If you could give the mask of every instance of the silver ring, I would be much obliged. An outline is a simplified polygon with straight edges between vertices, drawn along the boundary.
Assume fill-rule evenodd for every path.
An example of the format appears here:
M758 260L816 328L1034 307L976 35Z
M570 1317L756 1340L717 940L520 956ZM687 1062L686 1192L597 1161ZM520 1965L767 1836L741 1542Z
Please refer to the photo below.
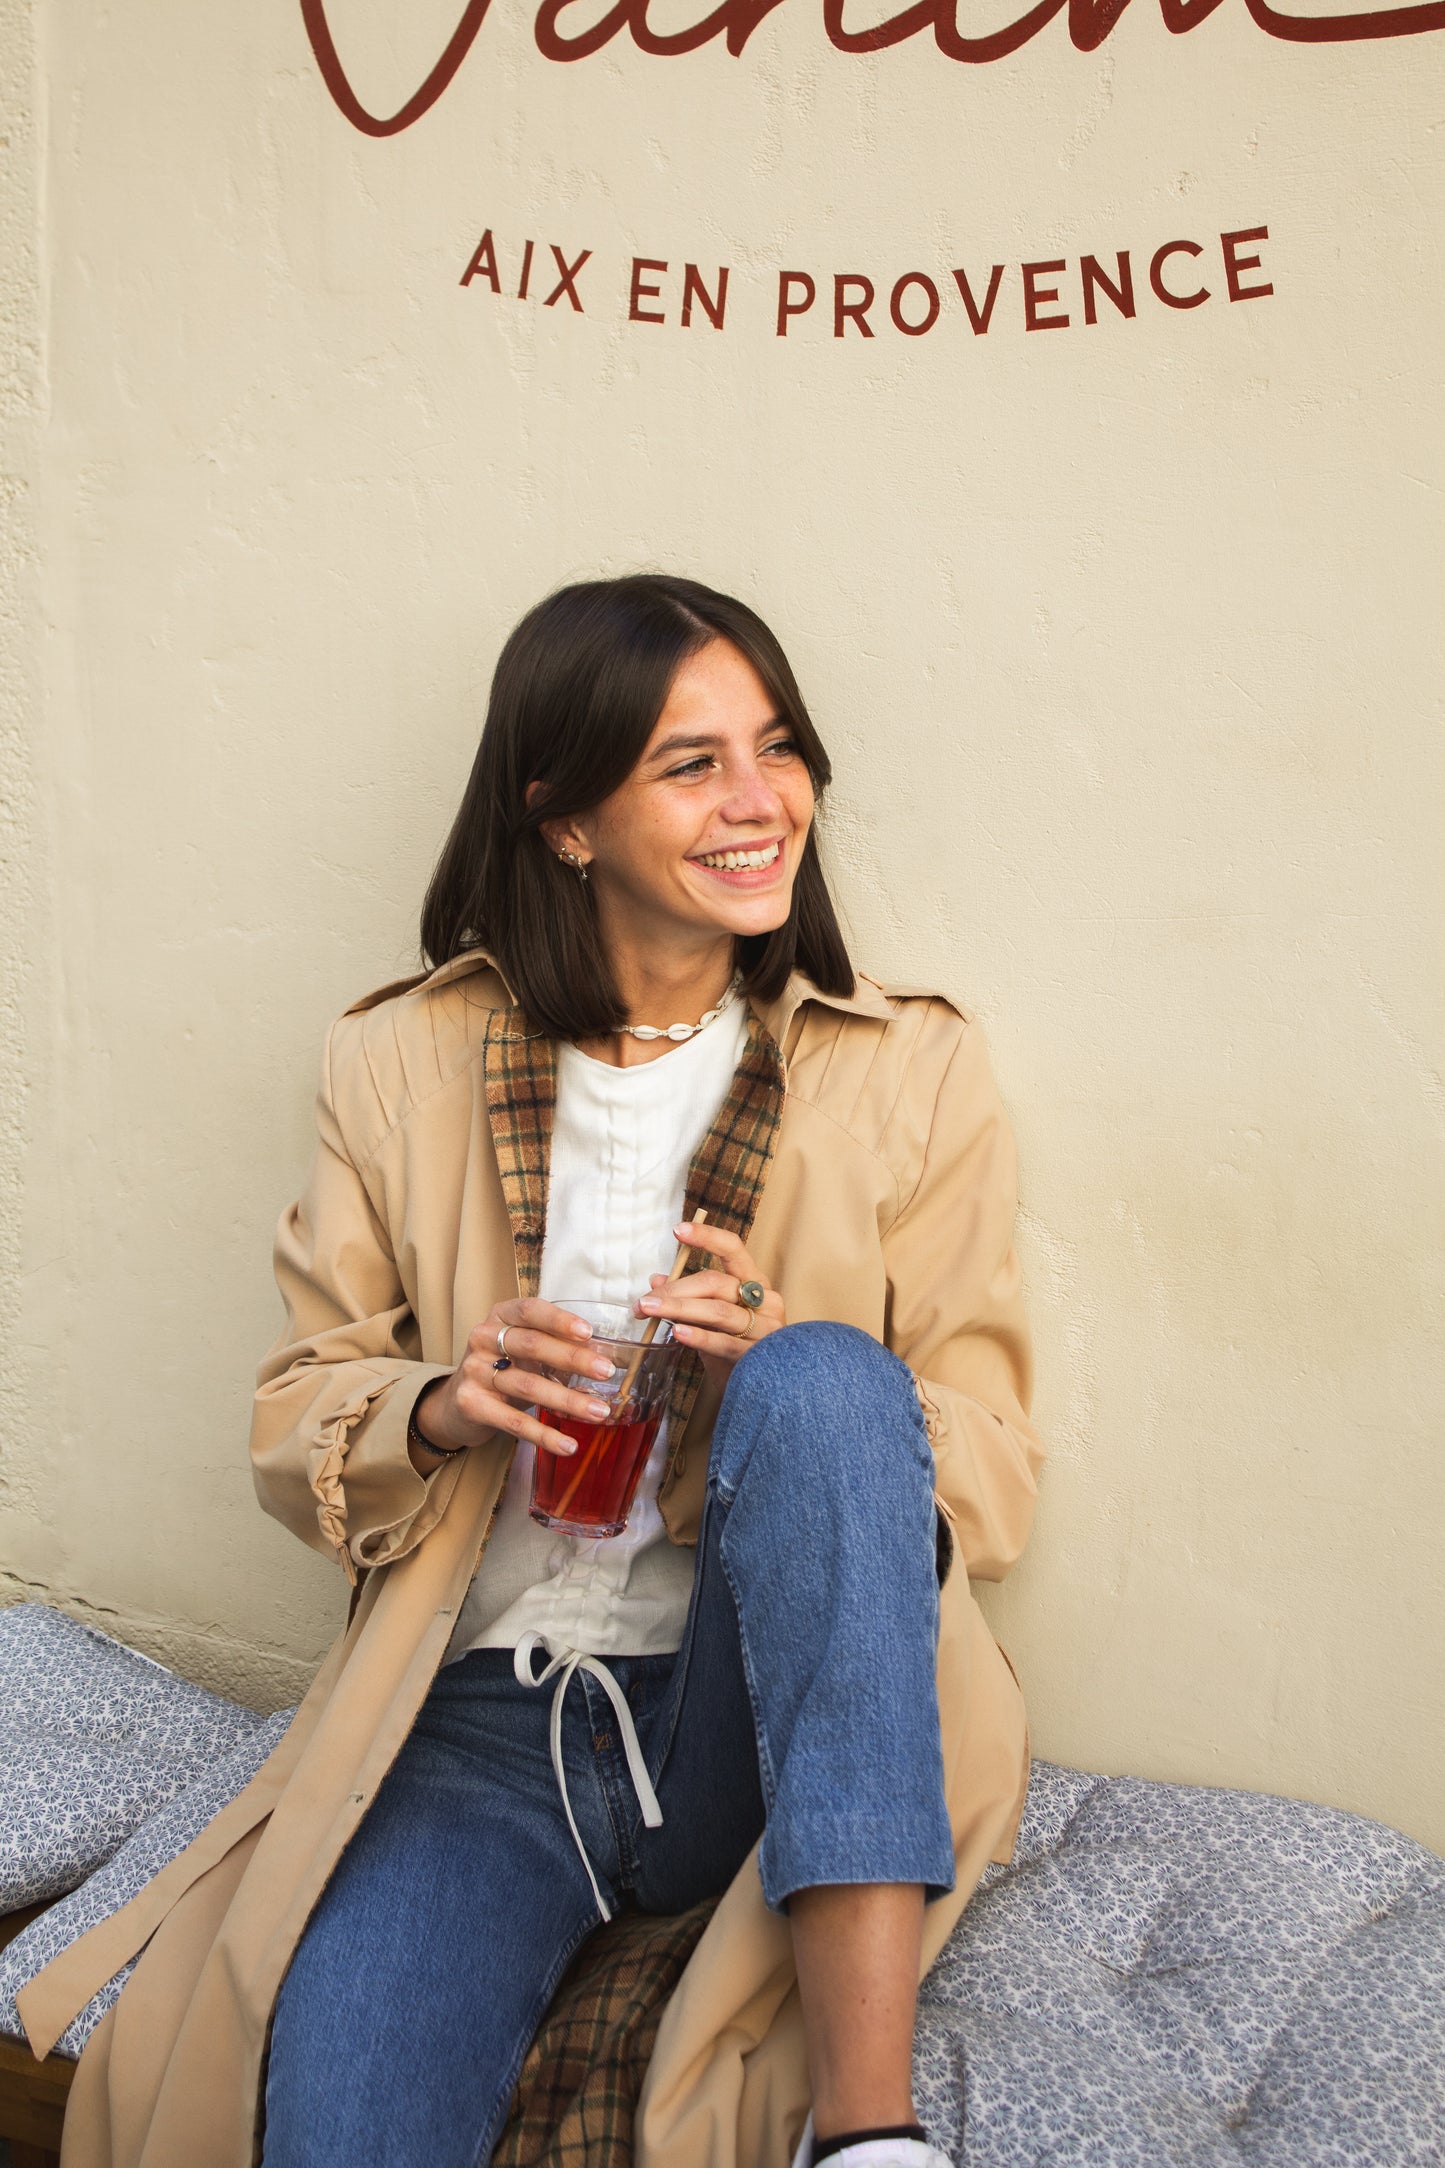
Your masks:
M498 1357L506 1357L506 1337L511 1328L508 1324L498 1328L496 1347L496 1353Z

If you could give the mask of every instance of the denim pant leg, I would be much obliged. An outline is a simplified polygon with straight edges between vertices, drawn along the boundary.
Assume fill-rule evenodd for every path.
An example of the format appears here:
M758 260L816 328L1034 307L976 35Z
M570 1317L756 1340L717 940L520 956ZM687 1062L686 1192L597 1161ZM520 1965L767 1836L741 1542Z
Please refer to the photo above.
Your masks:
M834 1322L790 1325L761 1341L736 1364L715 1427L692 1607L675 1677L649 1744L664 1826L638 1836L638 1898L646 1909L671 1910L718 1884L719 1844L739 1862L763 1825L760 1865L765 1901L779 1911L795 1889L830 1883L918 1882L932 1898L954 1886L953 1848L945 1795L936 1683L938 1591L932 1455L908 1367L866 1333Z
M298 1946L276 2003L267 2076L264 2168L478 2168L489 2160L506 2117L519 2067L570 1957L599 1916L565 1816L547 1743L551 1689L533 1693L515 1682L509 1651L481 1651L443 1668L361 1827L343 1854ZM594 1864L612 1896L617 1862L594 1770L586 1696L575 1684L563 1719L569 1786Z

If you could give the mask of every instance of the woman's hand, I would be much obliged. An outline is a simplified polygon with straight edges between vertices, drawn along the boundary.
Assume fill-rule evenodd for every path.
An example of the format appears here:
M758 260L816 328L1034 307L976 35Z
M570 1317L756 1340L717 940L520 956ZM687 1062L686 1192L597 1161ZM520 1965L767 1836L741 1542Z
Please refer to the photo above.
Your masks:
M668 1285L665 1274L652 1275L651 1292L635 1305L639 1316L672 1319L675 1338L701 1353L705 1373L720 1386L724 1386L735 1362L759 1339L787 1324L782 1296L762 1277L739 1236L708 1224L681 1223L674 1231L678 1238L720 1258L722 1268L687 1274ZM754 1311L740 1300L739 1288L748 1281L763 1287L762 1301Z
M606 1419L610 1405L537 1373L538 1363L566 1372L609 1378L612 1366L606 1357L587 1348L592 1328L566 1309L536 1297L500 1301L471 1332L463 1361L447 1378L435 1380L418 1396L413 1421L422 1438L447 1448L474 1447L498 1429L553 1453L572 1454L575 1442L524 1411L533 1404L588 1421ZM504 1333L507 1364L498 1370L498 1339Z

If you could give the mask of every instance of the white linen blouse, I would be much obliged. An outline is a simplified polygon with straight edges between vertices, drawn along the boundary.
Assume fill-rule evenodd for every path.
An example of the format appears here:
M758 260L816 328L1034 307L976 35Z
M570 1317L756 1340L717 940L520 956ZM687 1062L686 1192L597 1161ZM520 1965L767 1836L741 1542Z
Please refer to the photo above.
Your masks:
M736 997L714 1022L653 1060L623 1069L601 1062L564 1043L559 1050L540 1293L565 1306L569 1298L628 1305L647 1290L650 1274L671 1268L690 1164L729 1090L747 1038L747 1002ZM693 1578L694 1551L669 1542L656 1500L669 1449L663 1417L624 1533L604 1540L563 1537L530 1519L529 1500L535 1447L519 1441L483 1561L460 1610L444 1662L453 1662L474 1648L509 1648L534 1634L551 1654L580 1651L596 1656L673 1653L680 1647Z

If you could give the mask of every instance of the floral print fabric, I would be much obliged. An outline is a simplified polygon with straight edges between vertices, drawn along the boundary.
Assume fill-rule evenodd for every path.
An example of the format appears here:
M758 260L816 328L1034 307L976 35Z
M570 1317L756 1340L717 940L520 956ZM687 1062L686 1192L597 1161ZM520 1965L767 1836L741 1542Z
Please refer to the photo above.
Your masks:
M45 1605L23 1604L0 1610L0 1913L39 1903L76 1887L158 1809L257 1730L262 1718L206 1691L102 1634Z
M1346 1812L1258 1793L1094 1776L1036 1761L1013 1862L991 1866L922 1989L915 2043L915 2091L921 2119L950 2159L973 2168L1136 2168L1401 2168L1445 2159L1445 1861L1391 1828Z
M1257 1793L1091 1775L1036 1760L1012 1863L991 1866L923 1987L914 2047L919 2118L961 2168L1413 2168L1445 2157L1445 1861L1391 1828L1347 1812ZM283 1736L291 1711L264 1720L200 1692L99 1635L37 1605L0 1613L0 1858L14 1888L74 1888L0 1953L0 2032L20 2035L15 1993L57 1953L134 1896L242 1789ZM72 2022L57 2051L75 2057L130 1973L126 1966ZM104 1866L80 1880L115 1829L127 1832ZM152 1767L159 1793L142 1803ZM39 1899L10 1894L5 1909Z

